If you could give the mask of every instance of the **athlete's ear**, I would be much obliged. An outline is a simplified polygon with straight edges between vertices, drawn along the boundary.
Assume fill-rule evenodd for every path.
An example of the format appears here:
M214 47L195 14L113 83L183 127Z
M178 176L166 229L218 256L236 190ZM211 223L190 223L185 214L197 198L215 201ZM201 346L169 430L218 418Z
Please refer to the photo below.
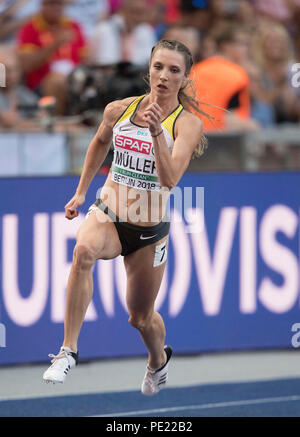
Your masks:
M187 86L188 82L188 78L186 77L184 77L181 88L181 90L185 88Z

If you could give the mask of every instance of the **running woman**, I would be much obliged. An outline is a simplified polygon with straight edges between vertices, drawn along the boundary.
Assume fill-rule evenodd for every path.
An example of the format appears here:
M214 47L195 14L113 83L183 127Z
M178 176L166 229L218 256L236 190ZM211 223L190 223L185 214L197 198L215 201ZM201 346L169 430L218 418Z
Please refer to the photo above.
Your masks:
M204 114L199 108L198 103L187 90L190 83L188 76L193 63L192 56L187 47L177 41L161 40L152 49L149 65L150 92L142 96L128 98L108 104L104 111L103 120L87 152L81 177L75 194L65 207L65 217L71 220L78 216L78 209L84 202L88 187L102 164L113 141L114 153L113 163L99 198L90 208L85 220L79 229L73 256L73 261L68 281L63 345L57 355L50 355L52 364L42 377L46 382L63 383L70 369L78 363L77 343L82 324L93 293L92 269L96 260L123 256L127 279L126 299L129 315L129 323L138 330L148 351L148 361L141 391L146 396L154 395L167 384L168 364L172 354L172 348L164 344L166 332L162 316L153 309L166 264L170 223L165 216L167 198L186 170L192 157L202 154L206 146L201 120L191 112L191 108Z

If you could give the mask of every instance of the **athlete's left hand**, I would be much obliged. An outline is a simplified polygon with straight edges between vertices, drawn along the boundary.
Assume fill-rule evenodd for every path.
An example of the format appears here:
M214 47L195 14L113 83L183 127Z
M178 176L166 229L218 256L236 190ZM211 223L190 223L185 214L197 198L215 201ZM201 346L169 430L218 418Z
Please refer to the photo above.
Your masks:
M144 113L144 119L148 126L151 134L155 135L159 133L161 130L161 126L162 110L158 103L154 102L149 105L146 109Z

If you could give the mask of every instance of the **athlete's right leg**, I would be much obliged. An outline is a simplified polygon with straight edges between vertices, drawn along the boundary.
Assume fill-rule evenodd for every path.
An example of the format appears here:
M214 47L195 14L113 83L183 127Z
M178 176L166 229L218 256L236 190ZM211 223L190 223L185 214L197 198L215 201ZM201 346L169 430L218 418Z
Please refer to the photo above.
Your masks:
M73 261L68 280L63 345L58 355L53 357L52 366L45 372L43 377L45 381L58 382L63 382L67 373L77 362L77 343L82 324L93 293L93 284L92 271L94 263L98 259L110 259L114 258L120 254L122 249L118 234L114 225L111 220L101 210L97 210L90 213L79 229L77 236L77 240L73 255Z
M78 232L76 245L74 249L73 260L67 286L67 293L65 319L65 333L63 345L77 352L77 342L79 334L87 309L92 297L93 291L93 284L92 271L94 264L97 259L111 259L121 254L122 249L121 244L115 227L111 220L100 210L91 212L81 226Z

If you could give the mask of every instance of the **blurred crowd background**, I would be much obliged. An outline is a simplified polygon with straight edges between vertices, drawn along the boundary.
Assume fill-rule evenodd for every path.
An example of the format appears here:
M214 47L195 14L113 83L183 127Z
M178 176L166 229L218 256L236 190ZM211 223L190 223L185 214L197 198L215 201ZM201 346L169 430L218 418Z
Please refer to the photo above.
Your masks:
M194 67L191 74L197 96L202 103L201 108L215 118L214 123L203 117L205 133L236 132L255 132L265 129L286 125L300 126L300 0L1 0L0 5L0 64L5 65L5 85L0 87L0 129L6 131L14 130L37 131L49 128L49 116L52 121L51 127L58 131L70 129L74 132L97 126L104 108L112 100L143 94L146 88L145 80L151 48L161 38L179 40L189 47L194 57Z

